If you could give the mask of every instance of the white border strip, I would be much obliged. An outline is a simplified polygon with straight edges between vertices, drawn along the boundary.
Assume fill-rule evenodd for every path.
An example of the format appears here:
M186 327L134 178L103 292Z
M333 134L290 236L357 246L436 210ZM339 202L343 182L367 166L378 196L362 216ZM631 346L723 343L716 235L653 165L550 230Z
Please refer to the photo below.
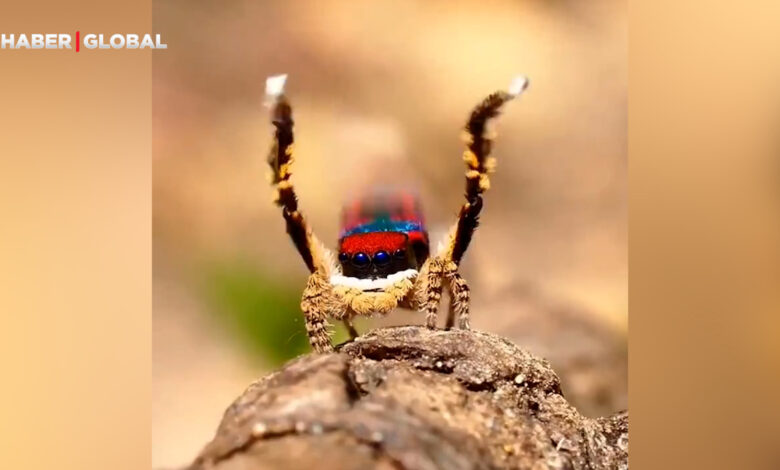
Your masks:
M397 272L390 275L385 278L371 279L363 279L345 276L339 274L335 274L330 277L330 283L333 285L344 286L361 290L366 291L366 290L383 289L403 279L409 279L415 277L420 273L415 269L409 269Z

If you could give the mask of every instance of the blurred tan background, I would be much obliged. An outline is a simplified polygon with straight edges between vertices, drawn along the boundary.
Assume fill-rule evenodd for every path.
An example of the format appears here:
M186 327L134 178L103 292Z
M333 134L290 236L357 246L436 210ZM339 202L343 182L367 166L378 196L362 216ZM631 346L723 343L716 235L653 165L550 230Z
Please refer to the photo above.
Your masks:
M264 162L271 135L267 112L262 106L265 76L288 72L288 92L295 110L298 159L293 172L303 209L319 236L331 246L336 242L341 202L367 185L397 183L419 187L431 232L434 237L450 224L462 199L463 171L459 133L472 106L520 72L531 77L530 90L499 119L495 154L499 163L480 228L463 266L473 289L473 327L502 334L550 360L561 375L565 394L590 416L603 415L626 407L627 261L626 235L627 15L624 1L600 0L586 2L556 1L426 2L154 2L154 31L164 34L170 49L153 57L153 466L174 466L187 462L212 434L225 407L248 383L287 359L308 350L297 303L307 271L284 232L283 221L271 203ZM362 330L381 324L420 322L419 314L401 312L359 326Z

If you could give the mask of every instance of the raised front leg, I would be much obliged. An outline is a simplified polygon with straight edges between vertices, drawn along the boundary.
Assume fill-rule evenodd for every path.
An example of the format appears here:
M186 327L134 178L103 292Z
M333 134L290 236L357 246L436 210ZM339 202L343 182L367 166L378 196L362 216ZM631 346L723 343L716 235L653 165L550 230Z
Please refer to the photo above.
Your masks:
M271 106L271 120L275 130L273 144L268 156L268 163L271 170L271 182L275 189L274 201L282 210L282 214L286 222L286 230L310 272L322 269L323 261L322 249L298 206L298 200L291 178L291 166L293 162L294 137L293 130L294 122L292 116L292 108L287 98L283 93L286 75L281 75L268 78L266 86L267 97Z
M324 277L316 273L310 276L302 296L301 306L304 316L309 342L316 353L324 353L333 351L327 319L331 314L344 308L333 294L330 285Z
M436 299L435 307L432 301L425 302L427 325L431 328L435 327L436 315L443 279L450 293L450 302L446 327L451 328L457 320L458 328L469 329L469 310L470 294L468 285L458 272L458 268L476 230L483 205L482 194L490 188L489 174L493 171L496 165L495 159L490 157L493 141L487 126L488 122L498 115L504 104L518 96L526 89L528 82L524 77L517 77L510 86L508 91L498 91L490 95L477 105L470 114L464 130L464 136L467 148L462 156L467 166L465 200L461 207L455 224L450 231L445 247L437 256L431 259L437 269L431 269L427 283L427 299Z
M479 223L479 216L483 206L482 194L490 188L489 174L495 169L496 161L490 155L493 143L491 135L487 130L487 125L489 121L497 116L505 103L513 99L523 92L527 86L528 82L524 77L518 77L512 83L508 91L498 91L490 95L477 105L471 113L464 130L464 138L467 148L464 153L463 158L467 166L465 200L458 213L458 220L450 232L448 245L442 257L447 261L451 261L459 265L472 239L474 233Z

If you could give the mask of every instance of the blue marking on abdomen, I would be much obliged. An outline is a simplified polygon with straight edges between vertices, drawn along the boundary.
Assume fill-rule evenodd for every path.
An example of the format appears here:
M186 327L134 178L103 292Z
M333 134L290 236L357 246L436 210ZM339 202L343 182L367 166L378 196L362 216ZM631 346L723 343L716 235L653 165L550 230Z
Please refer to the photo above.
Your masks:
M422 224L418 222L408 221L393 221L385 219L381 219L370 223L359 225L343 232L342 231L341 238L352 235L357 234L376 232L421 232L425 230Z

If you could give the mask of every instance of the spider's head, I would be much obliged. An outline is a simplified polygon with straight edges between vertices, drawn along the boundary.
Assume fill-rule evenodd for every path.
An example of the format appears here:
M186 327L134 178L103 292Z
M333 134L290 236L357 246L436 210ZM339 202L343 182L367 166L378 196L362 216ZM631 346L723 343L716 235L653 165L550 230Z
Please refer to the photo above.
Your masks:
M410 243L409 235L403 232L374 232L354 234L345 237L341 240L338 259L344 276L362 279L382 279L396 273L418 268L415 252Z

